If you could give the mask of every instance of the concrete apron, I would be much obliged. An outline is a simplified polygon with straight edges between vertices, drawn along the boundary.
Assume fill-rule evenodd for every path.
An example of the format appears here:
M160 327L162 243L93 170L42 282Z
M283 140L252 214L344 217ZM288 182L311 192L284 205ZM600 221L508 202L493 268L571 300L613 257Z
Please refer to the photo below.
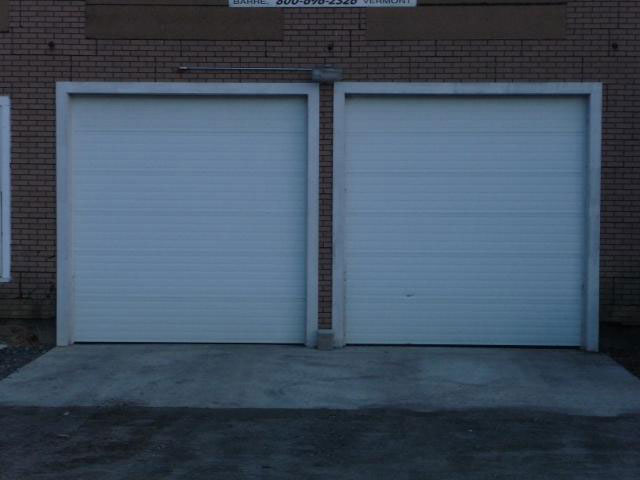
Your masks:
M53 407L133 405L156 407L251 408L325 408L329 409L400 408L421 411L454 410L477 408L527 408L581 415L608 416L640 412L640 381L606 356L571 350L390 347L353 347L327 352L292 346L224 345L145 345L99 344L57 348L0 382L0 405Z

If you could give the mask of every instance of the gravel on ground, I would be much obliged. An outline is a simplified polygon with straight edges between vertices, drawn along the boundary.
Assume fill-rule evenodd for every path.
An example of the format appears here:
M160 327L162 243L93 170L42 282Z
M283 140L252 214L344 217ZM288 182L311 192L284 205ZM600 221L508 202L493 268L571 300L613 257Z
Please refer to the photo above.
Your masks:
M516 478L536 480L638 480L640 457L637 450L640 439L640 415L613 417L581 417L534 410L501 409L422 413L394 410L245 410L142 408L123 405L111 408L0 408L0 480L118 480L122 479L229 480L325 480L441 479L452 480L510 480Z
M0 349L0 380L8 376L14 372L42 355L52 348L50 345L36 345L34 346L7 346L6 348Z
M601 336L601 351L608 355L632 373L640 378L640 326L619 325L603 323L600 328Z
M610 350L606 352L608 355L624 367L630 372L636 376L640 378L640 347L635 350Z

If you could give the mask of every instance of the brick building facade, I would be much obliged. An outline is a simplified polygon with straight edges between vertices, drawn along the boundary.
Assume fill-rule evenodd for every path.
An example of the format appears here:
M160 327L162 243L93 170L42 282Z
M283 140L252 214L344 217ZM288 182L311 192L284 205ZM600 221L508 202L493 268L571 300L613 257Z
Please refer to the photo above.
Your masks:
M640 322L640 53L640 3L633 0L608 1L576 0L550 3L563 10L563 38L537 38L535 25L520 38L513 32L493 35L490 30L473 31L473 39L456 38L456 25L433 35L414 29L404 36L423 38L385 40L380 12L367 9L284 9L269 13L268 21L278 22L279 28L257 33L272 39L189 39L189 32L168 33L165 39L105 38L104 26L96 25L99 5L119 4L113 1L55 0L4 0L0 14L6 15L6 26L0 30L0 95L12 98L12 281L0 286L0 318L7 319L54 319L56 295L56 121L55 86L58 81L235 82L308 81L306 73L244 72L179 73L180 65L206 66L301 67L332 65L343 69L346 81L426 82L600 82L604 85L601 250L601 321ZM319 325L331 326L332 236L332 172L333 86L321 85L320 142ZM418 9L428 15L430 8L463 8L446 1L425 1ZM228 9L208 2L156 2L161 4L196 4L215 13ZM540 2L508 2L521 9ZM400 23L407 20L394 11L389 18ZM447 16L447 21L464 23L464 16ZM484 8L476 1L462 2L472 9ZM403 36L389 26L390 37ZM506 2L485 2L499 8ZM89 32L86 22L95 22Z

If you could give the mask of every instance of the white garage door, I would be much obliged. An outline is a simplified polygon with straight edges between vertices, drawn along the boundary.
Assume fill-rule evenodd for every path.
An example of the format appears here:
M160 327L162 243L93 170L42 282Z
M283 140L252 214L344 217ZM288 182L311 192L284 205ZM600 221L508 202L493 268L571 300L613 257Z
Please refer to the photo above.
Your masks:
M580 346L583 311L583 284L585 263L587 134L588 100L582 97L508 96L362 96L347 97L345 109L345 190L344 237L346 343L538 345Z
M304 96L79 96L73 96L70 105L70 230L72 283L71 312L74 341L161 342L265 342L302 343L305 339L306 307L307 139L307 102Z

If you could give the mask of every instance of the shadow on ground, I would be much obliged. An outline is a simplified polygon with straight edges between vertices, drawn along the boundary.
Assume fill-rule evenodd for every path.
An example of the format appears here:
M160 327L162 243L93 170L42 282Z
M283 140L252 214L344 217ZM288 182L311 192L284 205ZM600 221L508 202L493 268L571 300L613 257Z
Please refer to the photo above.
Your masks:
M43 408L7 406L0 408L0 480L116 480L202 479L345 480L428 480L542 479L559 480L637 480L640 476L640 415L589 416L524 408L473 408L424 412L395 409L320 410L316 409L241 409L147 408L123 404L109 407L87 407ZM640 329L605 328L603 332L603 350L640 377ZM15 351L4 354L7 373L39 355L40 351ZM589 399L576 400L585 404Z
M422 413L392 410L333 411L329 410L229 410L143 408L122 406L114 408L0 408L0 479L5 480L55 479L250 479L514 479L637 479L640 472L640 416L589 417L517 410L480 410Z
M601 348L602 352L607 354L623 366L629 371L640 378L640 326L630 326L605 323L601 325Z

